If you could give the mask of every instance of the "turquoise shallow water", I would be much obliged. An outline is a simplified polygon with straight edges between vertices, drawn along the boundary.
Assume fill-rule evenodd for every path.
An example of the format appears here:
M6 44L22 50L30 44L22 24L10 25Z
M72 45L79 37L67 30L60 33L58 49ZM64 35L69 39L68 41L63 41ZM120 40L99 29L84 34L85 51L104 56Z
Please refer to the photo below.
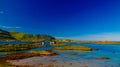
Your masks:
M99 65L97 66L93 66L96 67L106 67L104 66L109 67L120 67L120 45L113 45L115 44L111 45L103 45L97 44L99 45L91 44L83 44L71 43L67 43L73 46L88 46L94 49L98 49L99 50L95 50L90 52L82 52L70 50L63 51L55 50L56 54L57 53L61 55L55 58L57 58L60 60L69 61L74 61L72 60L79 62L88 64L90 63L91 65L91 62ZM54 48L55 47L45 47L43 48L39 48L31 49L34 50L46 50ZM111 59L108 60L97 60L94 58L100 58L103 57L107 57ZM8 53L6 52L0 52L0 55L4 55ZM29 50L25 51L20 51L23 52L31 51ZM54 58L56 57L52 57ZM74 56L71 56L72 55Z
M69 60L73 59L74 60L78 61L79 62L81 60L88 60L90 63L90 61L96 63L97 65L97 62L100 66L101 67L120 67L120 45L113 45L115 44L111 45L112 44L108 45L103 45L97 44L99 45L91 44L83 44L71 43L67 43L74 46L88 46L94 49L98 49L99 50L95 50L90 52L86 52L72 51L64 51L60 52L62 51L58 51L56 52L60 53L65 56L69 54L78 54L75 56L70 57L69 55L70 59ZM94 58L100 58L101 57L107 57L111 59L108 60L97 60ZM103 66L100 65L101 62Z

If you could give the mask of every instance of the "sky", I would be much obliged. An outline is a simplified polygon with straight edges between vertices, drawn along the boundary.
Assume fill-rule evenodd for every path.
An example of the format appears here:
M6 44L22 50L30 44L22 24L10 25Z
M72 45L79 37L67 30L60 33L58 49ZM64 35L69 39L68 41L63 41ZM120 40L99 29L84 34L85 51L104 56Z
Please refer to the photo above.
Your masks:
M6 30L14 30L27 33L36 34L47 34L60 38L67 39L67 38L79 40L120 40L120 0L0 0L0 28Z

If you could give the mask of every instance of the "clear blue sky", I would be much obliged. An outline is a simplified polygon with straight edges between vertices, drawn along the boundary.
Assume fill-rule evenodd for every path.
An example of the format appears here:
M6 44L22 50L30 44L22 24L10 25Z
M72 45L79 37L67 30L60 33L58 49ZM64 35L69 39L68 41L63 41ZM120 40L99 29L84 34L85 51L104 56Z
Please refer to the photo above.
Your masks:
M15 30L23 32L32 33L41 33L48 34L59 37L63 37L61 36L68 37L80 36L84 35L101 33L114 32L120 32L120 0L0 0L0 22L1 28L5 29L6 30Z

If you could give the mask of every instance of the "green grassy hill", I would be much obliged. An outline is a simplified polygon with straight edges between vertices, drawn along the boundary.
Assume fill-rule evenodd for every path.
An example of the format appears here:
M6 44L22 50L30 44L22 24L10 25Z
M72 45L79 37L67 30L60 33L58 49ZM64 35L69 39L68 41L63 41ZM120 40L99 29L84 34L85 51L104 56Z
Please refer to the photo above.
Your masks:
M33 40L31 41L35 40L33 41L43 40L48 41L55 40L55 38L49 35L43 34L30 34L24 33L13 31L9 31L11 35L17 39L18 40L31 40L29 41Z

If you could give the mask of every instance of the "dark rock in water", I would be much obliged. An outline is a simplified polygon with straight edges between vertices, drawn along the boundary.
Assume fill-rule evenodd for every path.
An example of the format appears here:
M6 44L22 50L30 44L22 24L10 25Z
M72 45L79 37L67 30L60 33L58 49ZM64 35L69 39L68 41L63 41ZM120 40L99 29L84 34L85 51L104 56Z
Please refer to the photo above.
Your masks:
M12 35L8 32L0 29L0 40L15 40L15 38L11 36Z
M99 57L101 58L96 58L94 59L101 60L109 60L111 58L105 57Z
M98 48L94 48L96 49L92 49L95 50L100 50Z
M111 52L114 54L117 52L113 51Z
M77 54L67 54L70 56L80 56Z

